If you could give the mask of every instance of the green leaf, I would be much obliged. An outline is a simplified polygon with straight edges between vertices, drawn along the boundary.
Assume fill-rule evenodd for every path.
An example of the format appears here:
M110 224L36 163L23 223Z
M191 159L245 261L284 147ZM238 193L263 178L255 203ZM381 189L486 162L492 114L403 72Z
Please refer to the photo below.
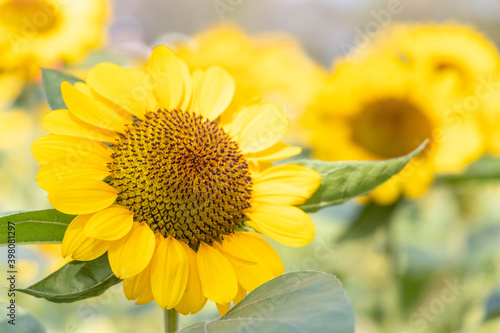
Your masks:
M15 237L15 244L40 244L61 243L66 229L68 225L72 220L74 216L61 213L54 209L44 210L25 212L4 216L0 218L0 245L4 245L8 244L8 238Z
M369 235L376 231L379 228L388 224L397 208L402 200L400 200L390 205L382 206L372 202L371 202L362 207L362 208L358 215L343 234L339 237L338 242L364 237Z
M16 304L15 303L15 319L12 323L8 323L14 319L9 316L10 312L9 306L11 306L11 303L4 302L0 302L0 308L5 311L5 314L1 316L0 323L0 332L27 333L45 333L46 330L41 320L36 316L32 313ZM11 324L14 323L15 325Z
M355 197L365 195L375 188L383 183L403 169L403 168L409 161L423 150L427 143L427 140L410 154L397 158L379 161L345 161L329 162L314 160L300 160L293 163L308 167L318 172L322 178L322 182L318 190L303 204L298 207L307 212L314 212L325 207L338 204Z
M57 271L48 276L35 284L25 289L16 289L19 291L39 298L43 298L49 301L57 303L67 303L81 300L100 295L112 286L122 281L114 275L109 265L107 254L105 254L100 257L91 261L74 261L70 262Z
M484 156L477 161L469 165L467 169L463 172L459 174L443 175L438 177L436 181L445 182L449 182L454 183L468 181L483 181L500 180L500 158L495 156L488 156Z
M500 290L495 290L490 294L486 300L485 304L485 308L484 321L499 317L500 315Z
M261 333L282 332L315 332L348 333L354 332L355 322L355 316L354 311L340 281L336 277L322 272L308 271L297 271L280 276L268 282L254 290L229 312L217 320L201 322L181 330L177 333L218 332L257 332Z
M82 82L84 81L70 74L65 73L57 70L52 69L42 68L42 74L43 86L47 101L52 110L63 109L67 109L67 108L63 100L60 87L62 82L66 81L72 84L76 82Z

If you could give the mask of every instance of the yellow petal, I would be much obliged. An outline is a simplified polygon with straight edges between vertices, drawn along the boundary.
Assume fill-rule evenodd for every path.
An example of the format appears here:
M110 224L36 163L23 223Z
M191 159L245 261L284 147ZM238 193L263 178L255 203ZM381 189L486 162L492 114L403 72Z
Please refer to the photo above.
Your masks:
M196 253L185 243L181 242L181 244L184 248L188 257L189 263L189 276L188 281L184 295L179 303L174 307L178 312L184 315L186 315L190 313L194 314L201 310L207 302L207 298L202 293L201 283L197 267L196 258Z
M179 62L181 66L183 76L184 86L184 92L183 97L179 106L180 110L188 110L190 106L192 98L192 91L193 89L191 76L187 65L181 60L179 60Z
M255 228L278 242L288 246L295 247L305 246L312 241L315 235L315 227L310 217L297 207L286 205L263 205L256 206L253 211L245 214L251 220L247 222L250 226Z
M164 239L160 238L160 242L152 260L151 283L153 294L158 305L162 308L170 309L176 306L180 301L186 289L189 275L189 259L187 254L180 242L171 236Z
M228 132L238 144L241 150L245 154L258 152L269 148L276 144L286 133L290 125L289 119L280 106L273 103L267 103L244 108L237 113L234 120L227 129Z
M235 234L239 237L237 241L244 243L247 248L253 249L253 254L261 259L267 263L273 272L274 276L276 277L284 274L284 267L282 262L279 256L273 248L273 247L263 240L259 234L246 232L239 232Z
M78 260L89 261L98 258L108 250L109 242L90 238L86 236L83 230L87 222L92 217L91 213L86 215L79 215L75 217L66 230L63 240L61 249L63 257L71 256L73 260Z
M217 303L223 304L230 303L235 296L238 290L238 285L236 275L232 266L226 257L213 247L202 242L197 253L197 264L204 296Z
M220 316L222 316L224 315L229 311L230 307L230 301L229 303L223 304L216 303L217 308Z
M83 178L95 180L101 180L108 176L110 171L107 165L108 161L98 156L90 156L74 162L69 161L65 158L50 162L42 166L37 174L36 179L39 186L46 191L51 192L63 182L71 178Z
M247 291L240 285L238 287L238 292L236 296L233 300L234 305L236 305L247 295Z
M107 208L96 213L88 222L85 228L85 232L88 237L111 241L120 239L126 235L131 229L133 225L133 213L125 207L120 205L112 205Z
M127 120L121 117L117 112L95 99L86 95L67 82L63 82L61 85L61 92L66 105L72 114L83 121L98 127L117 132L124 132L125 126Z
M227 253L226 257L231 263L234 269L239 284L248 291L252 291L257 287L275 277L271 269L265 260L259 257L254 255L252 248L247 247L244 238L233 235L225 236L222 244L221 251L224 255Z
M82 82L81 81L79 82L74 83L74 87L79 91L87 96L91 98L96 98L95 95L94 93L93 95L91 88L86 84L88 83Z
M181 65L175 54L167 47L162 45L156 47L152 53L147 66L147 70L151 78L154 94L159 104L159 107L171 110L178 107L183 97L184 88L183 75L183 70Z
M227 107L230 103L233 97L235 89L235 83L232 77L223 69L219 67L212 67L204 72L197 71L193 79L193 99L192 110L196 113L205 117L211 120L215 120Z
M118 115L124 119L126 123L131 123L132 119L131 113L125 109L121 106L114 103L103 97L96 92L92 89L85 83L81 82L76 82L74 85L77 90L81 92L87 96L100 102L100 106L108 109L107 112L119 114Z
M196 69L193 73L191 77L192 88L194 89L198 86L199 86L202 79L204 75L204 71L201 69ZM191 111L198 115L202 116L201 111L195 102L195 95L196 91L192 91L192 98L190 106L189 111Z
M111 242L109 247L108 254L110 265L113 272L118 278L129 278L138 274L146 268L150 262L155 250L155 237L153 232L147 224L135 222L133 228L126 236L121 239Z
M302 150L300 147L291 146L281 142L279 142L274 145L264 150L260 151L256 153L249 153L244 156L248 160L253 160L264 163L267 162L271 162L288 158L300 154Z
M83 179L70 179L63 182L47 196L48 199L54 208L66 214L87 214L99 211L108 207L114 202L118 195L118 191L109 185L101 181Z
M113 106L115 105L126 110L137 117L143 119L146 111L153 111L156 101L152 92L152 85L149 76L144 72L137 70L126 70L115 64L109 63L101 63L91 69L86 80L91 89L104 98Z
M254 178L253 191L253 197L256 202L275 204L279 204L298 205L304 203L318 188L321 183L321 176L315 171L303 166L297 165L289 164L287 165L273 166L260 173Z
M137 110L135 115L139 118L141 118L140 110L147 111L156 111L157 102L153 92L152 87L151 77L145 72L141 70L129 69L125 71L129 76L134 81L135 85L132 89L131 94L137 103L135 107Z
M36 139L32 145L31 150L33 155L42 165L52 161L64 158L71 162L81 160L87 156L96 155L111 161L110 155L114 152L111 148L102 143L92 140L70 136L62 135L58 135L51 134Z
M81 120L74 116L67 110L56 110L51 112L50 112L43 118L42 123L45 129L54 134L74 136L84 138L113 143L118 137L115 132L91 125Z
M123 278L123 289L124 293L128 300L137 300L135 304L140 305L149 303L155 299L152 293L150 280L151 264L149 264L143 271L136 275L130 278Z
M150 260L148 266L142 271L138 274L130 278L123 279L123 289L126 296L128 300L137 300L135 304L140 305L149 303L154 300L151 287L151 272L152 260ZM155 252L157 248L160 236L162 238L164 237L156 233L155 238Z

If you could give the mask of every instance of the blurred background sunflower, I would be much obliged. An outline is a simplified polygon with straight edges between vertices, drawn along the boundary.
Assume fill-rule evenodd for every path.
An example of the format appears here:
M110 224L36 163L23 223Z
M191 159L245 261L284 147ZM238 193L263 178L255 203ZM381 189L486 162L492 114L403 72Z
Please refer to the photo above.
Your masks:
M492 43L470 27L453 24L434 24L400 24L384 30L364 53L349 54L334 61L328 82L320 89L310 108L304 114L304 122L311 130L311 142L316 157L325 160L375 160L393 158L407 154L429 138L429 143L425 151L399 174L372 192L369 196L382 205L392 203L402 195L412 198L422 195L434 180L436 174L461 173L468 164L482 156L488 148L488 137L481 125L488 103L494 93L486 85L498 75L500 56ZM467 51L462 52L459 46Z
M23 69L28 78L39 73L40 67L53 67L63 62L74 62L82 59L90 49L94 49L103 45L105 36L104 27L108 19L109 3L105 0L78 0L70 1L48 0L1 0L0 5L0 43L3 47L1 69L6 72L17 69Z
M327 209L313 215L318 237L299 252L270 241L283 260L285 271L304 269L322 270L337 275L342 281L357 313L357 333L394 332L462 332L495 333L500 331L500 227L498 201L500 197L500 74L498 48L500 41L500 3L495 0L424 1L344 0L167 1L41 0L0 0L0 211L50 208L43 191L36 186L35 177L38 167L28 148L33 139L48 133L38 125L49 110L42 95L40 66L64 70L85 79L89 68L104 60L125 67L143 66L152 48L160 42L174 48L191 70L218 65L229 71L236 81L235 105L260 101L280 103L293 121L287 143L306 146L301 157L313 156L325 160L374 160L401 156L428 139L426 150L400 173L363 200ZM58 305L19 294L18 303L42 318L49 332L127 332L160 330L159 309L152 305L134 306L124 298L120 285L100 296L81 303ZM47 247L20 247L18 254L23 258L20 276L22 286L30 285L61 265L58 245ZM182 318L181 326L217 317L217 307L210 306L195 315Z

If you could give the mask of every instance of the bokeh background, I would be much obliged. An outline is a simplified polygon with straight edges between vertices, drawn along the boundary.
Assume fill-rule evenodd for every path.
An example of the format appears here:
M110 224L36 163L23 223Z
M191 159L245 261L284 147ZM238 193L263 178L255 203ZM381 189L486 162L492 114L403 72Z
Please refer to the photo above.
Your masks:
M490 164L492 176L485 177L439 178L425 195L413 200L401 199L387 208L376 207L366 222L360 214L368 208L362 201L353 201L315 213L313 217L318 229L316 240L304 248L294 249L272 243L284 261L286 271L305 269L320 270L339 276L357 313L357 332L430 332L491 333L500 332L500 193L494 157L491 163L479 166L479 173ZM346 54L356 43L359 31L365 31L366 23L373 22L378 12L387 8L389 0L220 0L152 1L115 0L112 4L105 44L102 49L91 51L82 61L63 67L77 75L93 64L102 61L111 61L130 66L143 63L153 46L159 43L173 45L180 41L189 43L193 35L222 23L236 23L250 35L273 31L289 33L302 45L305 53L321 66L328 69L335 58ZM157 332L162 330L162 312L155 303L137 306L125 299L120 284L99 297L73 304L56 304L21 294L17 294L17 304L36 315L44 324L49 332ZM36 185L35 177L38 167L29 150L32 140L47 132L40 126L42 116L49 108L38 101L41 95L40 79L36 74L15 98L17 104L32 106L23 110L19 122L23 123L15 137L0 136L3 142L13 142L0 151L0 213L49 208L45 192ZM495 43L500 46L500 0L457 0L435 1L400 0L401 13L391 16L386 23L407 22L453 21L473 25ZM25 246L18 248L19 263L18 286L29 286L64 264L57 246ZM216 307L211 305L197 314L181 318L181 326L218 317ZM301 141L296 134L289 141ZM0 300L7 299L3 291Z

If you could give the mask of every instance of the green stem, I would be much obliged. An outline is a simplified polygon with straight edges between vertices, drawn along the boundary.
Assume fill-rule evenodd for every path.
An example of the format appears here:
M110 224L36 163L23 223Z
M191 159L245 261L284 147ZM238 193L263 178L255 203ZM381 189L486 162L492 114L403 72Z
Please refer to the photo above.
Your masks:
M176 310L174 308L169 310L165 309L164 312L165 333L175 333L179 328L179 316Z

